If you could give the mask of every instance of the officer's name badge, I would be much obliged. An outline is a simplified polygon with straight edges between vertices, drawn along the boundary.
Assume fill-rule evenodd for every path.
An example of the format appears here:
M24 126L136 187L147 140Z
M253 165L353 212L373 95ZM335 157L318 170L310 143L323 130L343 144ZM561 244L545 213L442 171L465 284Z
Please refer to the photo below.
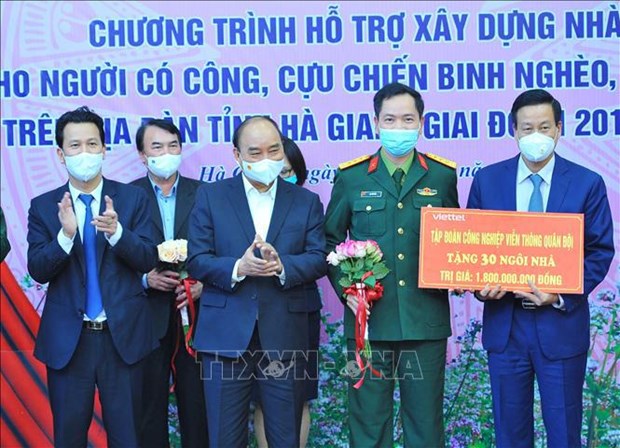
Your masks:
M383 193L382 191L361 191L360 195L361 197L362 198L381 198Z
M437 194L437 190L436 189L432 189L428 187L426 187L422 189L417 189L417 193L420 195L425 196L433 196Z

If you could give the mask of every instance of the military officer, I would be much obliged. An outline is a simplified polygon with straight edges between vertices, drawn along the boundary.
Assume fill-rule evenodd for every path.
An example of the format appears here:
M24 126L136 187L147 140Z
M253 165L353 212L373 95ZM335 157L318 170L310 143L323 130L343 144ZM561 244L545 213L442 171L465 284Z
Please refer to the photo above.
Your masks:
M353 240L375 240L383 251L386 264L391 271L382 281L385 295L372 306L368 322L372 354L371 365L380 373L379 378L366 369L364 382L359 389L352 387L358 378L352 378L349 385L349 437L351 447L393 447L393 394L395 379L399 381L405 447L444 447L444 429L442 412L447 339L451 333L448 297L447 290L418 289L420 214L422 207L458 207L456 167L455 163L437 156L418 152L416 145L424 123L424 104L421 95L410 87L394 82L379 90L374 97L375 125L381 141L381 148L373 155L366 155L340 165L326 214L325 226L328 252L348 237ZM354 324L357 301L355 296L343 295L338 268L330 267L329 275L331 283L345 305L345 331L350 361L355 358Z

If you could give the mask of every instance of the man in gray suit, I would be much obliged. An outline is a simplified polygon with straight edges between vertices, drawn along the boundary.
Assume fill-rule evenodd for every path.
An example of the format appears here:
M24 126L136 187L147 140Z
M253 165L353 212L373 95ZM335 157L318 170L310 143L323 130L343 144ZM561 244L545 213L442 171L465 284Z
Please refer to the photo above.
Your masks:
M146 447L168 447L168 406L169 382L172 366L175 372L174 379L181 433L182 447L208 447L208 438L205 405L200 378L200 369L194 357L186 351L180 310L187 305L187 298L178 273L171 270L161 270L156 268L144 275L142 282L147 292L152 315L154 331L161 345L146 358L144 369L143 407L139 425L140 445ZM200 182L181 176L178 171L181 160L182 145L180 131L170 120L154 119L143 124L137 131L136 144L140 158L148 169L148 175L131 183L144 189L147 193L151 219L156 230L155 236L158 243L174 239L187 239L189 215L194 203L195 194ZM202 291L202 284L198 281L191 289L191 295L198 310L198 300Z

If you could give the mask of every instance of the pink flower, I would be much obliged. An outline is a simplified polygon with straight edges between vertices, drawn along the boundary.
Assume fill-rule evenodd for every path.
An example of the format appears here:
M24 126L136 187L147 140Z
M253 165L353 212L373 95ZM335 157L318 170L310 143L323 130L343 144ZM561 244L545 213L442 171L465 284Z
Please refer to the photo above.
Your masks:
M355 245L355 241L349 240L347 240L339 245L336 249L343 255L347 257L355 257L356 251Z
M333 251L326 258L328 263L333 266L339 266L344 275L339 282L341 286L348 287L354 284L365 280L364 274L374 277L368 282L372 282L383 278L390 272L382 260L383 254L376 242L372 240L361 241L351 240L347 240L337 245Z
M362 258L366 256L366 242L360 241L354 241L353 244L355 251L354 256L357 258Z

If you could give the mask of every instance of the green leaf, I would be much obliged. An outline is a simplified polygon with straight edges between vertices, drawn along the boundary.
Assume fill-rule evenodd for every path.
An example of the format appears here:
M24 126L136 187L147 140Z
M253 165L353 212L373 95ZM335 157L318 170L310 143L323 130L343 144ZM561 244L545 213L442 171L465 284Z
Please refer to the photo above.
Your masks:
M351 281L346 277L341 277L338 284L344 288L351 286Z
M376 280L375 276L371 276L373 275L370 276L364 280L364 284L365 284L371 288L374 288L376 284Z
M386 264L382 262L378 264L373 268L374 277L375 275L376 279L381 279L385 277L391 271L384 265Z
M356 271L360 271L364 269L364 260L362 259L356 259L353 265L353 270Z
M604 421L608 420L611 416L611 414L609 410L603 409L598 409L596 412L597 419L600 421Z

